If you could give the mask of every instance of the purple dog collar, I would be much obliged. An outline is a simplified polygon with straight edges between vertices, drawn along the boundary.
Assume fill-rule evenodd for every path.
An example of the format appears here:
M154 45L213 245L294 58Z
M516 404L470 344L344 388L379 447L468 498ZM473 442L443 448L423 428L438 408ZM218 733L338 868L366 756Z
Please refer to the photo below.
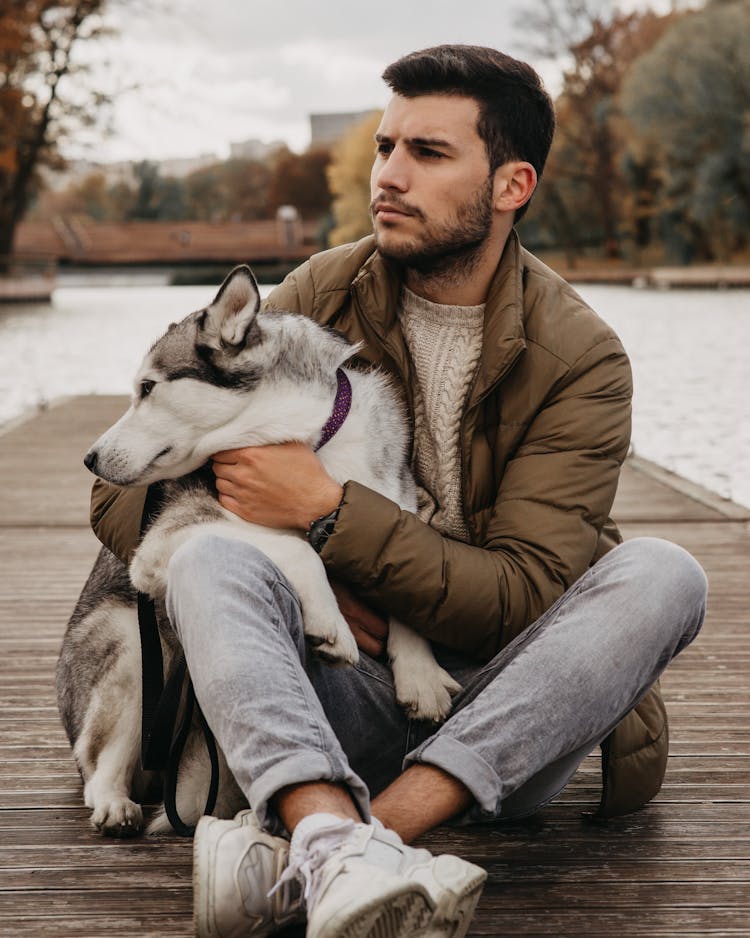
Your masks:
M315 452L323 446L336 434L343 424L350 410L352 399L352 390L350 382L344 371L340 368L336 371L337 379L337 390L331 415L323 428L320 440L316 446Z

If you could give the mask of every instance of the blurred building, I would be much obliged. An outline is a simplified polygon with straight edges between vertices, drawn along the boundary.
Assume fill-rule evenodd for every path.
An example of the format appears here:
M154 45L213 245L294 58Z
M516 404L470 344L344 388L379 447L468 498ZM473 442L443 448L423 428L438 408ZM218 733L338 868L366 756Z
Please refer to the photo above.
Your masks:
M219 157L213 153L206 152L193 157L175 158L155 161L159 167L160 175L166 177L184 178L196 171L211 165L215 164L220 161Z
M318 147L328 147L335 143L351 128L361 122L375 112L375 108L362 111L314 114L310 114L311 140L311 148Z
M282 140L276 140L269 142L265 142L255 138L230 144L230 159L248 159L262 161L269 157L274 152L287 146Z

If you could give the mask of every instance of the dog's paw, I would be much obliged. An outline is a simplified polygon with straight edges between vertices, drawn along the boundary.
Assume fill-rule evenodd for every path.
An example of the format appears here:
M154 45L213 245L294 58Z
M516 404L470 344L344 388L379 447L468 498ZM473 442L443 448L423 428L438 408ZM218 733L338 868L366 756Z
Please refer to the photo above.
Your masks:
M92 825L104 835L121 838L127 838L136 836L141 833L143 826L143 814L140 805L125 797L115 797L110 800L101 803L96 806L91 818Z
M304 615L304 627L305 635L318 656L329 662L353 665L359 662L359 652L356 642L346 621L336 609L336 613L325 617Z
M461 686L442 668L435 662L430 664L422 663L419 668L405 665L397 658L392 661L392 667L397 700L411 718L436 722L442 722L450 712L453 695L461 691Z
M162 599L166 596L167 584L167 566L161 558L151 558L149 549L144 550L145 542L134 555L129 567L129 576L135 589L155 599Z

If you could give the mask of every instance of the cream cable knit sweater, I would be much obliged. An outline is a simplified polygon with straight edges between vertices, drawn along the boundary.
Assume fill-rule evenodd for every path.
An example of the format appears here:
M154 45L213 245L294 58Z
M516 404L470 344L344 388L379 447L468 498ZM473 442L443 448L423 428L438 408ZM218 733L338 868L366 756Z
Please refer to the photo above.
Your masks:
M413 365L415 390L414 400L415 432L413 466L418 486L418 516L443 534L465 542L469 537L463 514L459 441L460 420L467 394L479 361L483 336L484 306L454 306L432 303L403 287L401 295L399 319Z

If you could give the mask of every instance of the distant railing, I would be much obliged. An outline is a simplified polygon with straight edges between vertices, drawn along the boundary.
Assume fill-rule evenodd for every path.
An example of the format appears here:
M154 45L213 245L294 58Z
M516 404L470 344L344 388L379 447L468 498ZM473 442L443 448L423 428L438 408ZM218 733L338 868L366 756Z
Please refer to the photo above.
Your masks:
M54 221L27 221L19 224L15 243L21 252L39 252L40 248L57 256L61 264L87 265L186 264L213 262L234 263L284 262L302 261L319 249L319 223L283 218L241 222L175 222L153 221L96 222L81 216L66 216Z

